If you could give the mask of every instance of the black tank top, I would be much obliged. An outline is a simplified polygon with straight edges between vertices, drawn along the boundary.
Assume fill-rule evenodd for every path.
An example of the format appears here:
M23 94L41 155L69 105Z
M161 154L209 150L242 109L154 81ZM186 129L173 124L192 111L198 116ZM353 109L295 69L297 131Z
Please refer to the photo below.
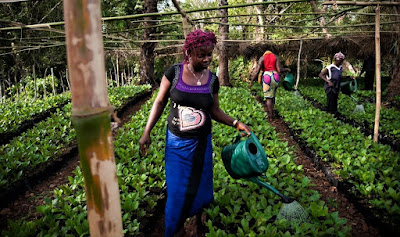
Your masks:
M187 85L182 79L183 63L176 64L167 69L165 73L166 78L171 82L170 95L170 112L168 118L168 129L174 134L181 137L192 138L208 135L211 131L211 117L209 112L214 102L214 94L218 93L219 89L219 84L217 76L210 71L207 83L200 86L195 86Z

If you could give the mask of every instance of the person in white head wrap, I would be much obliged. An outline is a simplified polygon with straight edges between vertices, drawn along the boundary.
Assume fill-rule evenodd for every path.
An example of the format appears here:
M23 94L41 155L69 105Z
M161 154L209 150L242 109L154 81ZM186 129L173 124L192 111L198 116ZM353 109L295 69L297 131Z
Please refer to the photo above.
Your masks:
M337 112L337 102L340 89L340 84L342 77L342 70L343 72L342 64L345 58L345 55L341 52L339 52L334 55L334 58L335 62L323 69L319 75L320 78L325 81L324 87L327 95L327 106L326 110L331 113L333 113Z
M339 52L335 54L334 57L335 60L342 60L340 59L344 60L345 59L345 55L341 52Z

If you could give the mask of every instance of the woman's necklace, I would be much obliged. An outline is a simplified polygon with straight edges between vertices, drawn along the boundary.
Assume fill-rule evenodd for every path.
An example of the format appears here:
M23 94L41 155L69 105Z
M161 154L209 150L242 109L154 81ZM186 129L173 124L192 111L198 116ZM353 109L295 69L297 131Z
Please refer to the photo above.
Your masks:
M204 75L205 71L204 69L203 72L201 76L200 77L200 78L197 77L194 72L190 69L189 64L187 68L189 69L189 70L197 80L197 86L201 86L202 85L201 80Z

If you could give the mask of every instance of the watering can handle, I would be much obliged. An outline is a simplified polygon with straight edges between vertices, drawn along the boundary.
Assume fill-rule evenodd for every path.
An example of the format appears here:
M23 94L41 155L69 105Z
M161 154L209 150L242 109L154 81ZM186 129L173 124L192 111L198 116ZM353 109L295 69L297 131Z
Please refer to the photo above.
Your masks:
M238 134L235 139L233 143L235 143L239 142L239 140L243 137L239 134ZM239 133L246 133L244 134L249 135L246 131L242 131ZM254 134L253 133L249 134L254 136Z

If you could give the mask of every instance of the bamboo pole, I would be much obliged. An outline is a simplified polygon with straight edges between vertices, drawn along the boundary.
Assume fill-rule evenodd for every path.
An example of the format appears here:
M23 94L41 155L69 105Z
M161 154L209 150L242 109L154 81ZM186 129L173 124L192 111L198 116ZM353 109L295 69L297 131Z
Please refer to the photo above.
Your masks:
M187 15L185 11L180 6L178 1L176 0L172 0L173 3L178 12L181 14L182 22L184 37L186 37L189 32L189 25L191 26L190 28L192 28L193 24L189 17Z
M239 8L260 5L266 5L279 4L294 3L307 2L310 0L283 0L279 1L266 1L253 3L237 4L233 4L224 6L220 6L203 8L199 9L187 10L186 13L192 13L197 12L217 10L235 8ZM147 13L143 14L129 15L113 17L105 17L101 18L101 21L125 20L130 19L149 17L177 15L181 13L175 11L173 12L165 12ZM25 25L21 23L18 23L22 25L10 27L0 28L0 31L5 31L25 29L51 29L51 26L59 26L64 24L64 22L54 22L39 24L29 25Z
M377 6L381 5L392 6L396 5L399 6L400 4L400 2L390 1L378 1L374 2L368 1L329 1L321 4L326 5L347 5L364 6L368 6L377 5Z
M119 68L119 56L117 53L116 64L116 73L117 87L120 87L120 83Z
M12 100L13 99L13 95L12 84L10 73L9 69L7 72L7 76L8 80L7 79L8 85L9 90L10 88L9 96Z
M3 96L5 101L6 97L6 94L7 96L6 91L5 83L5 79L4 77L2 81L1 79L1 83L3 90L3 94L2 98L3 100Z
M0 79L1 80L0 87L0 101L2 104L3 100L3 89L4 83L3 85L3 80Z
M46 77L47 71L48 68L46 68L44 73L44 77L43 80L44 78L43 87L44 91L43 94L44 92L43 98L46 98L47 96L47 92L46 81L47 75Z
M53 96L57 95L56 94L55 89L54 74L53 68L51 68L51 74L52 82L52 86Z
M301 55L303 41L304 40L300 39L300 43L298 55L297 66L297 78L295 86L295 90L299 89L298 88L298 86L300 78L300 73Z
M69 88L67 88L69 92L71 90L71 86L69 80L69 71L67 67L66 72L66 79L68 87Z
M35 65L33 65L32 68L33 72L34 86L34 100L38 99L37 98L37 88L38 90L37 85L36 74L35 69Z
M105 75L107 84L107 88L109 85L108 74L107 70L105 70Z
M59 78L61 85L62 91L65 92L65 90L63 80L63 76L61 70L59 73Z
M376 58L376 68L375 73L376 71L376 110L375 117L374 132L374 136L373 140L378 143L379 122L381 103L381 63L380 36L380 5L378 4L376 8L376 13L375 42L376 54L375 52Z
M16 73L18 72L14 72L14 80L16 92L17 98L16 96L17 100L19 100L19 85L17 81L17 78Z
M107 92L103 44L101 29L101 19L100 0L64 0L64 14L66 34L68 68L70 69L71 81L72 109L72 121L76 130L81 167L85 182L85 186L90 234L92 236L108 237L123 236L121 211L112 136L110 115L112 111Z

